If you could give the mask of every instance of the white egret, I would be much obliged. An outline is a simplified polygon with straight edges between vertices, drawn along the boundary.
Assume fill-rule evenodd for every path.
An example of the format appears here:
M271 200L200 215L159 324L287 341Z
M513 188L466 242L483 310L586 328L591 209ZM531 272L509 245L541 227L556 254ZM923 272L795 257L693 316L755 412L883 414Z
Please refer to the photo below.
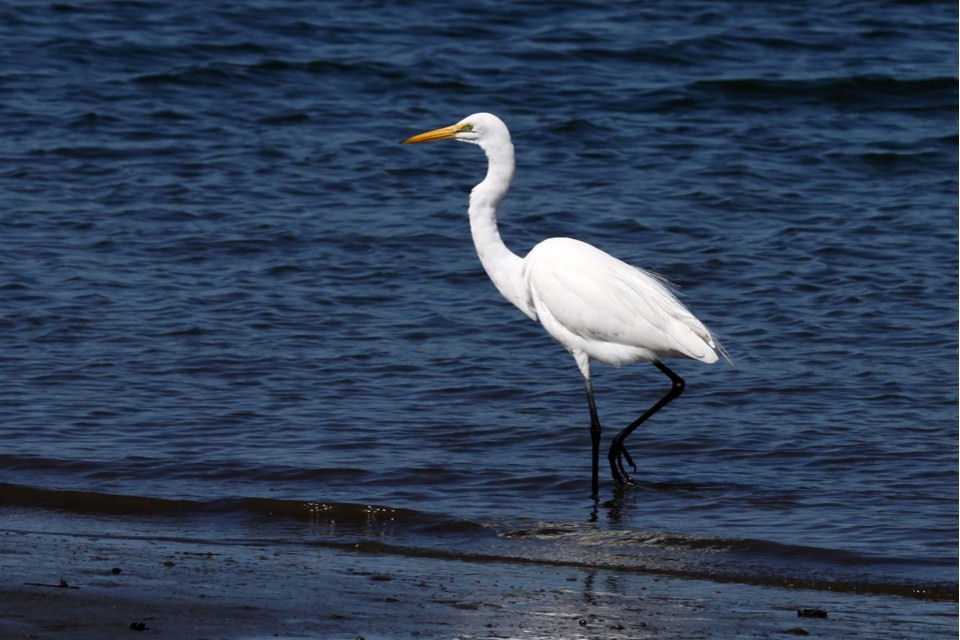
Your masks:
M482 266L500 293L533 320L539 320L547 332L572 354L585 381L591 422L592 452L592 495L598 494L598 464L601 430L591 380L590 359L617 366L636 361L649 361L672 380L671 389L654 405L614 437L608 455L612 477L618 483L632 481L624 466L625 459L636 473L636 467L623 442L642 423L682 392L686 383L660 360L664 357L684 357L711 364L725 354L709 330L675 297L659 276L627 264L590 245L572 238L551 238L538 243L523 259L507 248L499 235L496 218L498 205L509 189L515 170L514 149L508 129L498 117L488 113L476 113L455 124L410 137L403 143L418 143L446 139L478 144L488 157L488 169L484 180L472 189L469 200L469 217L472 237Z

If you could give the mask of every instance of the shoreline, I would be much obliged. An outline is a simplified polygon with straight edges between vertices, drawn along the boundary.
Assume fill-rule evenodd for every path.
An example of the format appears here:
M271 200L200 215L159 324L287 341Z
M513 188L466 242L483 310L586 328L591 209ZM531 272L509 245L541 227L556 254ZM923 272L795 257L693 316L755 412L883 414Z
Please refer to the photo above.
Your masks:
M143 537L143 523L110 518L111 535L82 531L84 519L33 511L29 529L0 529L0 637L45 640L67 637L78 640L161 636L188 639L258 640L264 638L590 638L850 637L856 635L873 638L956 637L957 602L715 582L707 580L574 567L479 561L391 554L374 545L334 547L272 544L255 540L184 536ZM69 533L50 533L72 523Z

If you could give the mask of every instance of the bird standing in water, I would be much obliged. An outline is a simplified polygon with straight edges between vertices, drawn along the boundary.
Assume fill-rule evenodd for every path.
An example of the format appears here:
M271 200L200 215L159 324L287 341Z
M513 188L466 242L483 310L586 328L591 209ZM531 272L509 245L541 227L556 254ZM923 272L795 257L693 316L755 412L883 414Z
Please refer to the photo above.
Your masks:
M508 129L498 117L488 113L476 113L455 124L410 137L403 143L417 143L449 139L480 145L489 160L486 178L472 189L469 200L470 231L482 266L501 294L533 320L539 320L547 332L572 354L585 381L591 422L592 454L592 494L598 496L598 465L601 431L591 380L590 359L616 366L636 361L649 361L671 379L671 389L655 404L613 438L608 456L612 477L618 484L632 481L624 466L624 460L636 471L636 466L623 441L640 425L684 390L684 380L661 361L662 357L682 357L713 364L724 352L708 329L674 295L659 276L627 264L586 243L570 238L551 238L538 243L523 259L506 247L499 234L496 215L498 205L509 189L515 170L514 149Z

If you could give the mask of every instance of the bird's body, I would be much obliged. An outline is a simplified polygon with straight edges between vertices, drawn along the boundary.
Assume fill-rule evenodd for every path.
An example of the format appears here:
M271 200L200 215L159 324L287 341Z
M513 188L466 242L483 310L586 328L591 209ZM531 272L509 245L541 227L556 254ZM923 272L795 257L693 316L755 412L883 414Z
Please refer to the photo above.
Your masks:
M593 493L597 493L597 460L600 430L591 384L590 359L617 366L636 361L652 362L673 380L673 388L661 401L615 437L609 456L613 476L618 481L630 478L623 468L622 458L634 465L622 441L649 416L682 391L683 381L659 361L664 357L683 357L713 364L723 352L708 329L678 300L660 277L626 263L586 243L572 238L550 238L539 243L522 259L507 248L499 235L496 217L497 207L509 188L514 172L514 151L509 132L499 117L479 112L456 124L404 140L409 143L451 138L480 145L488 157L487 177L471 191L469 210L471 233L482 265L501 294L532 319L538 320L549 334L571 352L586 382L593 440Z
M685 357L708 362L717 361L717 352L711 334L674 296L659 277L630 265L586 243L570 238L552 238L537 244L524 260L524 275L537 317L551 336L567 347L580 363L583 353L590 359L617 366L636 361L655 361L662 357Z

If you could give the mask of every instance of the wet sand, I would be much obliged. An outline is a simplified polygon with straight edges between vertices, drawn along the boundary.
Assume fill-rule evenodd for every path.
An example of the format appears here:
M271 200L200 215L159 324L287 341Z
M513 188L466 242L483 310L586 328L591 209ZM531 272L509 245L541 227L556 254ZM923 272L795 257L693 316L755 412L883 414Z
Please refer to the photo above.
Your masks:
M100 640L114 638L160 637L184 639L335 638L659 638L818 637L921 638L956 637L957 603L755 586L610 571L499 562L474 562L372 552L363 549L243 542L212 538L149 537L119 525L109 536L65 529L63 517L52 517L49 528L37 527L44 519L31 518L32 529L0 529L0 638ZM826 613L826 617L797 617L801 608Z

